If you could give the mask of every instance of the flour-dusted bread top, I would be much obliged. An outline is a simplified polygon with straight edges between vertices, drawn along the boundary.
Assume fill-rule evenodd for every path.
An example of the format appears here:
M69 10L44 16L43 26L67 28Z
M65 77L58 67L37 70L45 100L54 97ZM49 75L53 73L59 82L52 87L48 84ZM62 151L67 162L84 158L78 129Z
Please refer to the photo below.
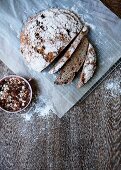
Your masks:
M82 24L79 19L75 14L68 10L58 9L50 9L41 12L38 14L34 16L29 18L27 22L25 24L23 29L21 33L20 39L21 47L21 51L25 59L30 67L37 71L41 71L49 65L59 54L71 41L80 31L82 28Z

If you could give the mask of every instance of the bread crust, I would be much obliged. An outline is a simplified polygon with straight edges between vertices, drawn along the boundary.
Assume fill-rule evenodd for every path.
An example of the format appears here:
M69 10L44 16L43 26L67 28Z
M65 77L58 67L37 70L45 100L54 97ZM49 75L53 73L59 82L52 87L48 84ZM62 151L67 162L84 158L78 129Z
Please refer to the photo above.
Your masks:
M83 64L85 60L87 52L88 46L88 42L89 44L87 37L85 36L82 40L77 49L73 54L70 59L64 66L61 70L59 75L57 77L55 81L55 84L61 85L64 84L70 84L73 80L77 72L79 71Z
M87 54L83 67L82 72L81 72L77 87L79 88L81 87L88 82L93 75L95 71L96 67L96 53L93 46L92 46L90 42L89 45Z
M71 45L66 52L58 61L49 72L50 74L54 74L55 73L62 68L63 65L67 62L74 52L83 38L88 32L88 30L87 26L84 26L80 32L74 40Z
M49 65L59 54L71 41L74 37L78 34L82 27L82 24L78 17L72 12L68 10L58 9L51 9L40 12L39 14L29 18L27 22L25 24L21 33L20 37L21 51L24 57L28 64L28 66L32 68L37 71L41 71Z

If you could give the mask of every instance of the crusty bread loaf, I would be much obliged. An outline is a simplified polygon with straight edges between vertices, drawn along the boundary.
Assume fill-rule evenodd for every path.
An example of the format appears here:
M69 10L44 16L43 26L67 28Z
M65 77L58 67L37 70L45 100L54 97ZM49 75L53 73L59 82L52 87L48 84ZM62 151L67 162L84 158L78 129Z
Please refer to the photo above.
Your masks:
M76 87L80 88L82 86L86 83L87 83L87 82L93 75L96 68L96 54L94 49L92 45L89 43L88 51L87 54L83 67L80 77L78 84L78 86Z
M79 45L77 49L74 54L73 54L69 60L64 66L61 70L59 76L58 74L56 81L55 79L55 84L61 85L63 84L67 84L71 83L75 76L75 75L79 70L82 66L85 60L87 52L88 46L89 43L87 38L85 37L87 36L85 36Z
M83 26L82 30L80 32L74 40L71 45L66 52L58 61L49 72L51 74L56 73L60 68L61 70L61 68L69 59L72 55L73 53L76 49L79 44L84 36L88 33L88 29L87 26Z
M20 37L21 49L21 51L24 57L28 64L28 66L32 68L37 71L41 71L49 65L60 53L72 40L80 31L82 27L82 24L77 16L72 12L68 10L58 9L50 9L41 12L38 14L32 17L26 22Z

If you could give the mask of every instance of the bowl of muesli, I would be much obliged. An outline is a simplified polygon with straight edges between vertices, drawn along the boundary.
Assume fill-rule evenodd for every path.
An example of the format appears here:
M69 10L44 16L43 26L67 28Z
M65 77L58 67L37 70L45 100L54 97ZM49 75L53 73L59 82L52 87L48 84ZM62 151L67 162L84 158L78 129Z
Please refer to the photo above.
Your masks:
M28 81L24 78L19 76L14 75L10 75L5 77L0 80L0 108L5 111L8 112L19 112L23 110L30 104L32 97L32 89Z

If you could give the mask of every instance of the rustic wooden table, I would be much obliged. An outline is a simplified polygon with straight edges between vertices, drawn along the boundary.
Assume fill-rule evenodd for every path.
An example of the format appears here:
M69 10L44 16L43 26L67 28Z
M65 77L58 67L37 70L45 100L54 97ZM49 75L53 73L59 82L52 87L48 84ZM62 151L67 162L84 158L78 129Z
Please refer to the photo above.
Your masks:
M99 85L97 89L91 94L87 97L85 101L81 103L79 102L66 114L60 119L56 115L52 114L44 116L44 117L37 114L32 115L31 118L23 116L19 114L10 114L0 111L0 170L84 170L121 170L121 64L103 83ZM0 76L7 75L13 73L2 63L0 63Z
M56 115L52 114L44 116L45 117L35 114L30 117L25 117L19 114L7 114L1 111L0 114L0 170L121 170L121 65L112 72L109 77L105 79L105 81L98 86L94 92L87 97L86 100L81 103L79 102L66 114L60 119ZM120 9L121 1L119 0L116 1L112 0L109 3L109 0L102 0L103 2L105 1L108 6L113 5L110 7L114 9L119 16L121 16ZM1 61L0 66L0 76L11 74L12 73Z

